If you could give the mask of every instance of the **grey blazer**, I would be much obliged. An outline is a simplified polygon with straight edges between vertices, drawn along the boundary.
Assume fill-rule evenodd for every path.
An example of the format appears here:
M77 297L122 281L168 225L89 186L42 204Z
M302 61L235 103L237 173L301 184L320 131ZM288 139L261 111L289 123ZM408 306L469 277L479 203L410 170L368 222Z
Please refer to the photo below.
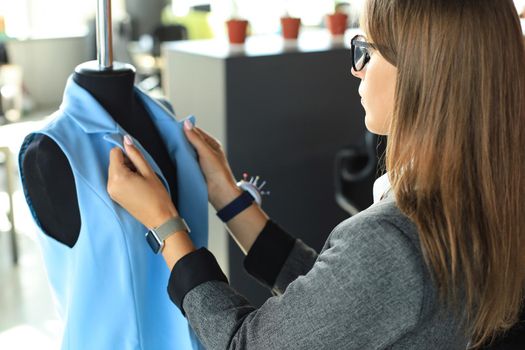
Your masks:
M423 259L415 225L396 206L392 195L357 215L344 221L333 230L319 255L298 239L271 289L276 294L257 309L227 284L219 281L209 281L197 286L186 294L182 305L192 327L207 349L395 349L448 349L465 349L468 341L460 325L460 317L446 309L438 302L435 289Z

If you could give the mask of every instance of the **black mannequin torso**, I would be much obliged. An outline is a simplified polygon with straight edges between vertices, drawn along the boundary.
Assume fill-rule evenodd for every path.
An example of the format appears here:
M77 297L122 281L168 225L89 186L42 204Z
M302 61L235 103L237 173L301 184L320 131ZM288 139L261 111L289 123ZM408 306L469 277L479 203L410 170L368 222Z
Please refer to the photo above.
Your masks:
M55 142L47 136L38 135L28 147L22 165L25 176L25 185L39 221L47 234L70 247L74 246L80 233L80 216L73 174L67 158ZM73 77L74 81L89 92L108 112L119 125L142 144L161 169L169 185L173 201L177 206L176 166L171 160L157 130L144 106L138 101L133 88L135 74L132 66L125 66L114 70L101 72L81 66L77 67Z

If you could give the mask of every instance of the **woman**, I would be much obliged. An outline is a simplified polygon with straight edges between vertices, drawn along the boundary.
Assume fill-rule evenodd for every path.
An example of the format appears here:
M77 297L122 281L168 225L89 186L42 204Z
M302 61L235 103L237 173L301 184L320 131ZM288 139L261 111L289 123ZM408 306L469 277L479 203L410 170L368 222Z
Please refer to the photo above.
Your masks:
M230 231L246 255L245 267L277 294L257 310L231 288L210 253L203 249L195 250L186 232L180 229L166 240L162 253L172 272L168 289L172 300L181 308L204 345L210 349L295 349L462 349L479 347L516 322L523 297L525 274L523 267L525 179L522 173L525 156L521 143L525 138L525 53L518 16L512 0L367 0L363 23L366 36L352 39L353 74L362 80L359 90L366 113L365 126L374 133L388 135L387 167L391 188L379 203L336 226L319 255L300 241L287 236L257 205L252 205L227 222ZM112 150L108 184L110 196L150 229L179 215L157 177L128 138L125 151L136 169L131 171L121 150ZM186 122L185 135L196 150L208 186L210 203L218 210L235 200L240 194L220 145L202 130Z

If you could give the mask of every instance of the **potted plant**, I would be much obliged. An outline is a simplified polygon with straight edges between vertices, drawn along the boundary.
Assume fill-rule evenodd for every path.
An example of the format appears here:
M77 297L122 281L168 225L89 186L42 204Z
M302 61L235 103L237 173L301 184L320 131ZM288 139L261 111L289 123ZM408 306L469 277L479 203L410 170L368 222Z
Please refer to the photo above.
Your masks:
M284 14L281 18L281 25L283 38L287 40L295 40L298 38L301 24L301 19L290 15L288 6L286 4L286 10Z
M330 32L333 36L339 36L344 35L348 24L348 15L342 11L345 5L344 3L336 3L334 13L327 15L326 19L326 23L328 28Z
M230 44L244 44L247 35L248 21L244 19L239 16L238 6L235 0L232 0L232 14L230 19L226 22L229 40Z

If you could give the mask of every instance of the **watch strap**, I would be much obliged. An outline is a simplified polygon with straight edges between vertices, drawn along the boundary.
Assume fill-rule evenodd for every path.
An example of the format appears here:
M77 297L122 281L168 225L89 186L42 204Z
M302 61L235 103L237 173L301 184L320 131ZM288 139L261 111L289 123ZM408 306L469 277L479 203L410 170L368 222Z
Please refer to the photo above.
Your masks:
M217 216L225 223L229 221L234 217L247 208L253 203L254 199L252 195L248 191L243 191L243 193L225 207L217 212Z
M154 230L157 236L162 242L166 240L171 234L181 231L186 230L189 234L190 230L187 224L183 218L179 216L171 218L163 224L156 228Z

